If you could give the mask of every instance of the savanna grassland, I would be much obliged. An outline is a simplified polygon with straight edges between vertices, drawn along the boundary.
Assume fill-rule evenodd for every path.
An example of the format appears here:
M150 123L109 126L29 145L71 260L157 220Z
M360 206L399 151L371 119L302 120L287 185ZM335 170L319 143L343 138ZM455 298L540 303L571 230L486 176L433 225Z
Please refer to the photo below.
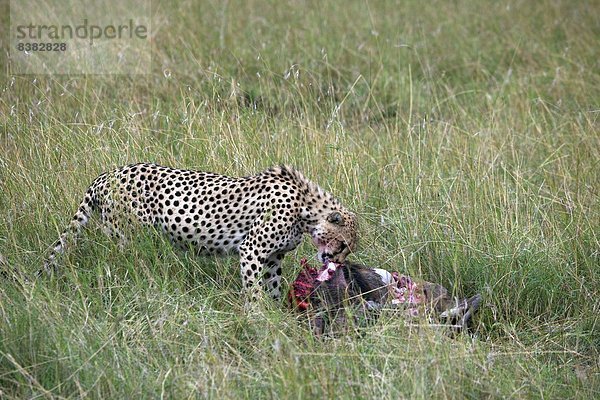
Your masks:
M154 1L151 75L11 75L5 36L0 57L0 260L6 276L0 284L0 398L366 398L600 398L600 3L596 1L333 1ZM353 259L441 283L466 296L481 292L484 300L474 335L452 338L425 321L408 324L396 314L384 314L375 325L338 339L317 339L280 304L265 302L257 313L245 314L236 258L201 258L175 249L157 233L144 229L122 247L93 226L74 249L60 258L61 274L24 283L41 265L46 251L69 221L89 183L102 171L138 160L244 176L278 163L293 164L360 215L361 245ZM283 262L286 280L294 278L301 257L315 257L308 239ZM8 1L1 1L1 26L8 26Z

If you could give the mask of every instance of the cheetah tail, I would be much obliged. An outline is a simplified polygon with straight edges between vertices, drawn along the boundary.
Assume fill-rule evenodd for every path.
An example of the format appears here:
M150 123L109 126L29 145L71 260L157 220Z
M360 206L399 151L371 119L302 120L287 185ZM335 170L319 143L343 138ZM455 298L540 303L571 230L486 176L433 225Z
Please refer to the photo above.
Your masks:
M38 277L44 274L49 275L55 270L57 269L56 262L56 257L60 254L64 253L66 248L75 245L82 230L88 222L92 212L95 207L90 195L86 195L84 199L79 206L77 211L66 229L61 234L58 240L53 243L51 251L45 260L42 269L38 271L37 275Z

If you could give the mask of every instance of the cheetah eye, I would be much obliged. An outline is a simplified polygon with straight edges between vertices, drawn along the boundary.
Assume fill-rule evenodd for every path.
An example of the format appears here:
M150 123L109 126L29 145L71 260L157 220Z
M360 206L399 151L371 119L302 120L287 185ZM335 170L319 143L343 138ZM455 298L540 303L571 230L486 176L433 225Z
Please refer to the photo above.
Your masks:
M338 212L337 211L328 215L327 220L329 222L338 225L344 225L344 221L342 215Z

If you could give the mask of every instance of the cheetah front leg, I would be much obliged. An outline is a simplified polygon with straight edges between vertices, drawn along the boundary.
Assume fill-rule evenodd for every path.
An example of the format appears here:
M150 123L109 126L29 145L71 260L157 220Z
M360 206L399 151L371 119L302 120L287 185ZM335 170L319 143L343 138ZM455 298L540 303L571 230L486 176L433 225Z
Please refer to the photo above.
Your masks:
M280 292L282 270L281 269L281 263L285 254L284 252L276 252L269 255L267 251L263 251L250 247L240 249L240 271L244 288L248 293L252 302L262 297L262 293L265 291L269 294L271 298L277 301L280 299L281 291Z
M263 273L264 275L266 261L270 255L266 249L244 240L244 241L240 247L240 270L244 289L249 296L249 299L254 302L262 297L263 287Z
M279 301L281 294L281 277L282 273L281 264L285 254L284 252L277 252L268 257L266 263L266 270L263 276L262 286L266 289L268 293L274 300Z
M250 300L256 300L262 296L263 289L269 293L273 299L278 300L280 296L281 272L281 263L286 251L291 250L287 233L290 229L286 223L281 223L281 216L274 215L269 218L258 218L239 247L240 259L240 271L244 288L250 296ZM273 237L281 239L273 242Z

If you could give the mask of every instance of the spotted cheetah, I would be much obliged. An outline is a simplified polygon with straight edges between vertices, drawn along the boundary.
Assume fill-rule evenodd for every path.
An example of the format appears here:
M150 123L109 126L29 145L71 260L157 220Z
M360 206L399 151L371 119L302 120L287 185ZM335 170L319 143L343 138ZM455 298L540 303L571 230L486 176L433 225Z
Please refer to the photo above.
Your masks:
M53 246L41 272L49 273L56 268L56 257L75 242L94 211L99 214L102 226L107 233L123 238L124 227L137 224L152 225L166 233L172 242L180 247L193 249L198 253L218 254L239 253L243 286L253 299L259 296L261 287L275 299L280 298L281 264L285 254L299 246L304 233L309 234L318 250L317 256L320 261L329 260L340 263L355 249L357 240L357 224L355 214L343 207L338 200L290 166L273 167L257 175L237 178L206 172L171 168L149 163L142 163L122 167L98 176L89 187L70 224Z

